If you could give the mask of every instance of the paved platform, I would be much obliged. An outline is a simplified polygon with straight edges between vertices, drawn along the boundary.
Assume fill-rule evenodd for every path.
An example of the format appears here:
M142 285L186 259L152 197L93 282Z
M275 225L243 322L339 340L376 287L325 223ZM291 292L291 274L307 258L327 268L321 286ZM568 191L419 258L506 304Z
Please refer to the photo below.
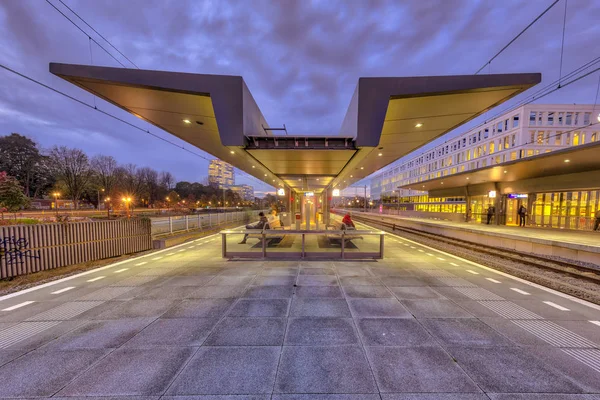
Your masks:
M398 224L416 228L476 242L509 248L545 255L554 255L575 260L594 263L600 266L600 232L567 230L527 227L522 227L499 225L490 225L472 222L456 222L423 218L403 217L385 214L356 212L355 215L364 215L368 217L391 222L398 221Z
M322 400L495 399L600 399L600 306L596 308L391 235L387 236L385 260L364 262L226 261L220 258L220 238L215 236L90 273L54 285L0 300L0 398L116 399L318 399Z

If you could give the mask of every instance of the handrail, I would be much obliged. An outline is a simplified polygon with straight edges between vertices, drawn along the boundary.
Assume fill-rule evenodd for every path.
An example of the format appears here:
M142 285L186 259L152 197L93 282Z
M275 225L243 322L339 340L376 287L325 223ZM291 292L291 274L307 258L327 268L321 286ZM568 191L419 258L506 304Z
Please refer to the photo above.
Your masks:
M225 234L263 234L261 233L270 234L282 233L289 234L343 234L341 233L350 234L362 234L384 235L387 233L384 231L354 230L294 230L272 229L263 230L253 229L247 229L243 230L224 230L219 232Z

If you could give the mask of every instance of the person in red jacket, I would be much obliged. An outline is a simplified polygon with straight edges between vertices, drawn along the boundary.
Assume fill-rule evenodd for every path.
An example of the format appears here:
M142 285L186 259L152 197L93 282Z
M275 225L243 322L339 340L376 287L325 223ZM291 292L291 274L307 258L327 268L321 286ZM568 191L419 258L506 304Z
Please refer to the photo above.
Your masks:
M355 226L352 220L351 215L348 211L343 218L342 221L342 223L346 225L346 227L351 228L349 227L355 228Z

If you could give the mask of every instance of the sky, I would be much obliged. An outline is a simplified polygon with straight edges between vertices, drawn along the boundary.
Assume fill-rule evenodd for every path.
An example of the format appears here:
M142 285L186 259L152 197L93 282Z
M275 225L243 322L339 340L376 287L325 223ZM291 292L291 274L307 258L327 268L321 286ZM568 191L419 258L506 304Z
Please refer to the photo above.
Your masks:
M552 0L427 0L354 0L350 1L284 0L263 1L189 0L62 0L140 68L145 69L242 76L271 127L286 125L290 134L337 135L359 77L473 74L550 4ZM120 163L132 163L172 172L178 180L201 181L207 174L207 161L0 69L0 135L16 132L31 137L44 148L60 145L79 148L91 156L97 154L113 155ZM92 41L80 31L49 5L49 1L77 23L128 67L134 67L66 9L58 0L0 0L0 63L93 105L93 96L48 73L49 62L120 66ZM565 0L561 1L486 68L482 73L542 72L542 85L559 78ZM596 0L568 0L562 70L564 74L600 55L600 2ZM599 74L597 73L543 99L542 103L594 103ZM99 108L146 129L148 124L101 100L95 100ZM273 189L239 173L235 183L253 185L258 194ZM181 146L186 143L157 128L149 127L152 132ZM466 126L449 134L455 135L467 130ZM196 149L196 153L210 159L210 155Z

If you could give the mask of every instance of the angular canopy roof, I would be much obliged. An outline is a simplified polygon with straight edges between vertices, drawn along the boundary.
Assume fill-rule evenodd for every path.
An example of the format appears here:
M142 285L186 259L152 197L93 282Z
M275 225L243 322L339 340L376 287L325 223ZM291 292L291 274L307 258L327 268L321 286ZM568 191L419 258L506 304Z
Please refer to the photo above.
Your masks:
M313 190L317 192L334 187L342 189L361 179L540 82L542 76L538 73L524 74L479 75L393 78L360 78L339 133L321 137L302 135L274 135L242 78L238 76L196 74L50 63L50 72L115 105L263 181L273 186L286 185L297 191Z

